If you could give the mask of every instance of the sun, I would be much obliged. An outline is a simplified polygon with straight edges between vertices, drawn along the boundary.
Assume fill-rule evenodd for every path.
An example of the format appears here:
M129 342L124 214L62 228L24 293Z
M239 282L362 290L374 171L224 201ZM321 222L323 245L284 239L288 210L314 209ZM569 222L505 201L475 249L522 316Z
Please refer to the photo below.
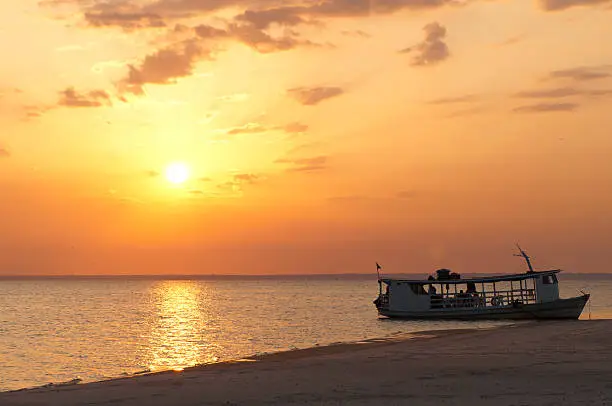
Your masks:
M165 176L168 181L174 184L181 184L188 180L190 175L190 171L187 165L181 162L176 162L168 165L165 171Z

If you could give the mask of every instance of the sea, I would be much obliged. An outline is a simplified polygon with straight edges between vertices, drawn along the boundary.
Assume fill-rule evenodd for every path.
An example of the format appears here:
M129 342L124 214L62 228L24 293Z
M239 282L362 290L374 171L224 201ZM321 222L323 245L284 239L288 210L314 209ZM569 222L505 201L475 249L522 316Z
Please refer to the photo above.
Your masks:
M228 361L255 355L378 338L420 331L466 328L489 328L512 323L496 321L462 322L410 321L379 318L372 302L378 291L377 277L370 275L314 276L98 277L26 278L0 278L0 391L71 382L88 382L165 370L179 370L190 366ZM612 275L561 274L560 287L562 297L576 296L582 290L592 293L592 299L583 312L581 319L612 318Z

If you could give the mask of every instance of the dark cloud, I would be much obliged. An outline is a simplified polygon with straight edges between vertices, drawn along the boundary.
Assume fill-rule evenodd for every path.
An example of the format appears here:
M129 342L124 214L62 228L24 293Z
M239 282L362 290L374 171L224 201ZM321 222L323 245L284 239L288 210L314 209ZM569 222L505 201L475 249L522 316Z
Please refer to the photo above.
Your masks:
M157 51L145 57L139 66L129 65L129 72L126 78L121 82L120 86L123 91L139 95L144 94L144 85L149 84L166 84L173 83L179 78L191 75L195 67L196 63L202 59L210 59L210 54L208 50L203 49L201 45L194 41L188 40Z
M547 11L558 11L567 9L572 7L583 6L596 6L608 3L611 1L609 0L540 0L540 3L543 9Z
M467 95L454 97L435 99L428 102L428 104L438 105L451 104L457 104L474 102L479 100L479 97L476 95L471 94Z
M70 87L60 92L60 100L58 101L58 105L68 107L100 107L106 105L111 105L111 99L109 94L105 91L101 90L97 90L81 93L77 92L74 88Z
M306 172L317 171L322 170L327 168L328 158L327 156L318 156L309 158L289 159L280 159L275 161L275 163L282 164L291 165L286 171L293 172Z
M571 69L559 70L554 71L549 74L548 79L569 79L582 82L583 81L589 81L608 78L612 77L612 73L609 66L600 66L598 67L579 67Z
M516 113L534 113L557 112L572 112L576 110L580 105L573 103L540 103L536 104L523 106L518 107L513 110Z
M422 10L436 8L455 3L451 0L326 0L318 1L287 0L282 2L277 0L159 0L139 7L135 4L127 1L114 2L102 1L96 2L92 6L90 1L70 0L66 1L58 0L46 0L45 5L58 5L70 3L80 5L86 12L103 11L108 14L115 13L115 21L130 20L130 18L117 18L120 14L131 15L133 20L138 21L138 16L156 16L167 20L185 18L205 15L225 9L239 9L246 10L236 16L236 21L248 23L263 30L273 24L293 26L318 19L363 16L368 16L374 14L389 14L404 9Z
M343 89L339 87L299 87L299 88L288 89L288 94L302 104L309 106L316 105L323 101L340 95L344 93Z
M421 42L413 46L400 51L402 53L408 53L413 54L412 65L419 66L424 66L433 65L443 61L449 57L450 55L449 49L446 43L444 42L447 32L445 27L436 22L433 22L426 25L423 29L425 32L425 39Z

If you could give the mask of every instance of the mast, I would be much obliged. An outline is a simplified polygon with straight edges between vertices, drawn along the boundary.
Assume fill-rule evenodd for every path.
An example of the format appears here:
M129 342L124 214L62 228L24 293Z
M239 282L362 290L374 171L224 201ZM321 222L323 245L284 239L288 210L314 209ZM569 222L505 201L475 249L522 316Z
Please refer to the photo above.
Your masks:
M535 271L534 270L531 263L530 258L521 248L519 244L517 242L517 247L519 250L520 254L514 254L514 256L516 256L523 257L525 260L527 264L529 269L528 273L532 273Z

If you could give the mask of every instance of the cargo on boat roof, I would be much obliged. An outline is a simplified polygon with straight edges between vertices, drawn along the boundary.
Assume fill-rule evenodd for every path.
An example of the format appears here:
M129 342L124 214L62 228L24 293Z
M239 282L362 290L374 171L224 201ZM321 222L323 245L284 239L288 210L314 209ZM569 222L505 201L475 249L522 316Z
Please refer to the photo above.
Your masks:
M437 270L438 277L436 278L430 277L430 279L424 280L416 280L393 278L382 278L380 279L383 283L387 283L391 281L412 283L426 285L434 283L438 283L459 284L471 282L478 283L491 283L496 282L525 280L531 278L537 278L542 275L553 275L562 271L558 269L543 271L536 271L518 274L496 275L479 277L461 278L459 274L454 274L460 277L450 277L450 270L444 269ZM449 271L449 277L440 276L440 271Z

